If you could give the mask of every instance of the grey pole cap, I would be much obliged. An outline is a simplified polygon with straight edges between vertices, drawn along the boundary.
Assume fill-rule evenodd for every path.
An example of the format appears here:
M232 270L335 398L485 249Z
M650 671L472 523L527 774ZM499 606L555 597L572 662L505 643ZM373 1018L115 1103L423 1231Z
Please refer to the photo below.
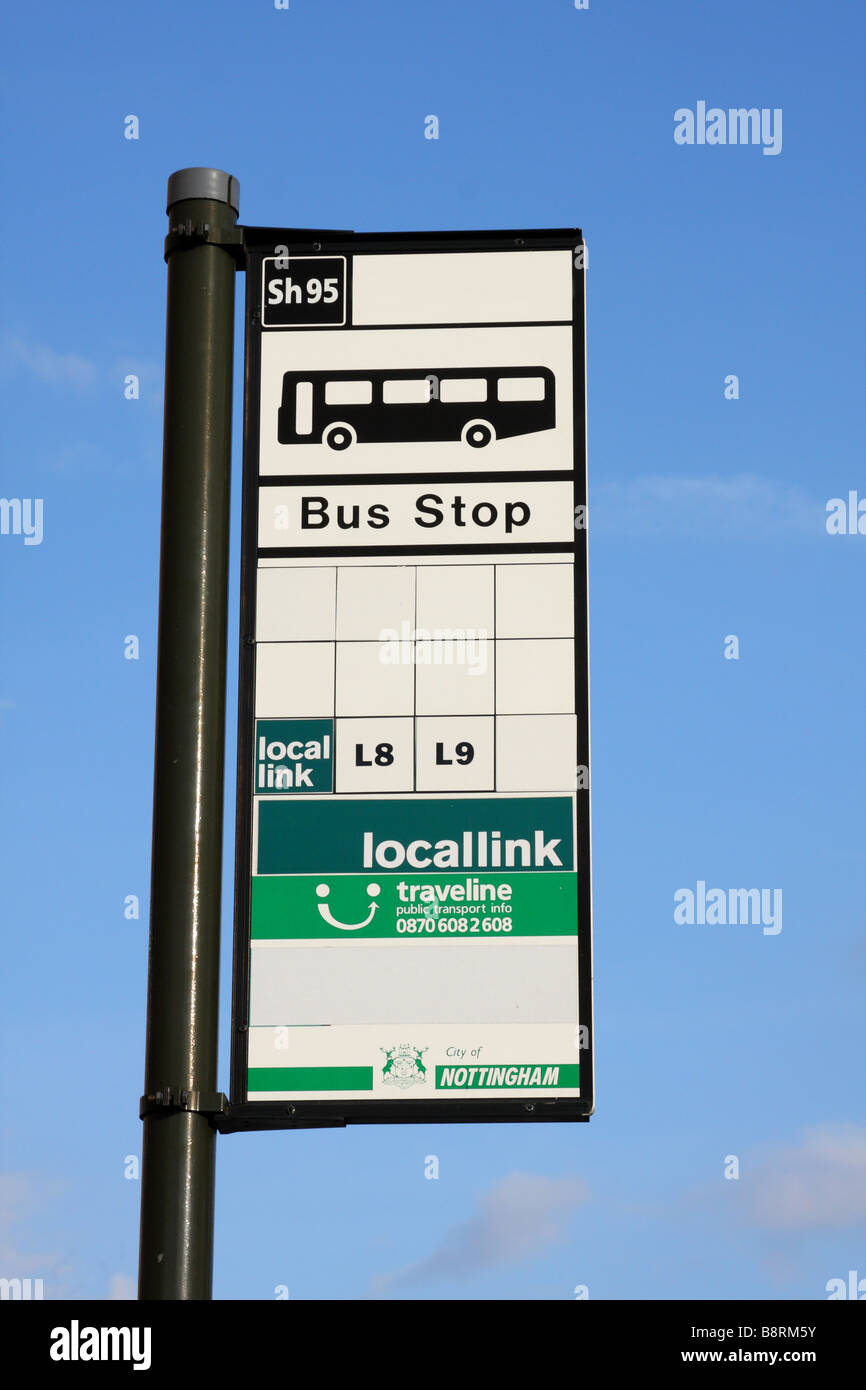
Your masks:
M176 203L188 199L210 199L227 203L232 207L235 213L239 213L239 184L236 178L220 170L206 167L194 167L177 171L169 177L168 184L166 212Z

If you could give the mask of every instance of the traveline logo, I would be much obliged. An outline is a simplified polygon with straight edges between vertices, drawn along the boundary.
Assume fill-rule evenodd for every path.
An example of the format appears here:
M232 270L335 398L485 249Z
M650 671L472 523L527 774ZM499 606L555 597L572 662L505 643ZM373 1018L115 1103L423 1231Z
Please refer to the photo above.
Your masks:
M132 1361L134 1370L149 1370L151 1365L151 1329L147 1327L81 1327L77 1319L73 1319L69 1327L55 1327L51 1332L50 1358L57 1361Z
M406 843L393 839L376 841L372 831L363 831L363 867L369 869L376 867L392 869L406 865L421 869L431 867L442 869L515 867L519 868L562 867L562 861L556 851L561 842L559 838L546 839L544 830L534 830L532 840L525 838L502 839L500 831L466 831L457 839L441 839L434 842L420 839Z

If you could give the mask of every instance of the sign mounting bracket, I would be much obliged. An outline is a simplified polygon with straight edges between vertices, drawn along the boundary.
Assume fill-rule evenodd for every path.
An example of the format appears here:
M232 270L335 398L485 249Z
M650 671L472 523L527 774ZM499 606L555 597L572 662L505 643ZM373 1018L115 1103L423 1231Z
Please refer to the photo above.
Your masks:
M212 1120L228 1113L229 1105L227 1097L221 1092L209 1092L173 1087L166 1088L141 1097L139 1110L141 1120L149 1115L169 1111L184 1111L204 1115Z

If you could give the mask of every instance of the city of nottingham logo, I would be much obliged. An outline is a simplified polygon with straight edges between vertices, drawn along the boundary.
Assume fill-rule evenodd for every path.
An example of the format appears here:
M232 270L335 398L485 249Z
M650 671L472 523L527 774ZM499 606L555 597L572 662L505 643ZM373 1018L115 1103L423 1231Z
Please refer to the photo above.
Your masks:
M419 1049L404 1043L395 1048L380 1048L387 1058L382 1069L383 1084L395 1085L403 1089L426 1082L426 1069L421 1058L428 1048Z

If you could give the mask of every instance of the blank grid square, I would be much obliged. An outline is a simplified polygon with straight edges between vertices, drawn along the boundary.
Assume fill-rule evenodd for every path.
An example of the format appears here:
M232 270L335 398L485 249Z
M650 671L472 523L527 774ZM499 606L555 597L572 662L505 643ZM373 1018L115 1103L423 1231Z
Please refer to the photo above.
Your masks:
M508 638L574 637L574 568L572 564L503 564L496 567L496 636Z
M470 648L461 653L458 648L452 655L461 655L461 660L452 664L417 664L416 677L415 712L419 715L490 714L494 714L494 644L486 641L481 649Z
M325 717L334 714L334 644L326 642L302 643L258 643L256 654L255 712L257 717L289 718L294 717Z
M414 668L411 662L382 660L392 654L389 647L378 642L338 642L336 664L336 714L346 716L379 715L412 715L414 702Z
M467 631L492 637L494 625L494 570L492 566L454 566L430 566L418 568L416 621L418 628L435 635L437 631Z
M404 635L403 623L413 628L415 608L415 568L410 566L369 567L341 567L337 579L337 618L336 633L338 640L383 640L383 632L389 631L396 637Z
M574 654L572 640L561 639L526 640L496 640L496 714L569 713L574 712Z
M327 567L315 568L263 567L257 571L256 620L256 640L260 642L279 641L333 640L335 633L335 613L336 569Z
M571 715L542 715L498 716L496 744L497 791L522 791L574 792L576 777L576 718Z

